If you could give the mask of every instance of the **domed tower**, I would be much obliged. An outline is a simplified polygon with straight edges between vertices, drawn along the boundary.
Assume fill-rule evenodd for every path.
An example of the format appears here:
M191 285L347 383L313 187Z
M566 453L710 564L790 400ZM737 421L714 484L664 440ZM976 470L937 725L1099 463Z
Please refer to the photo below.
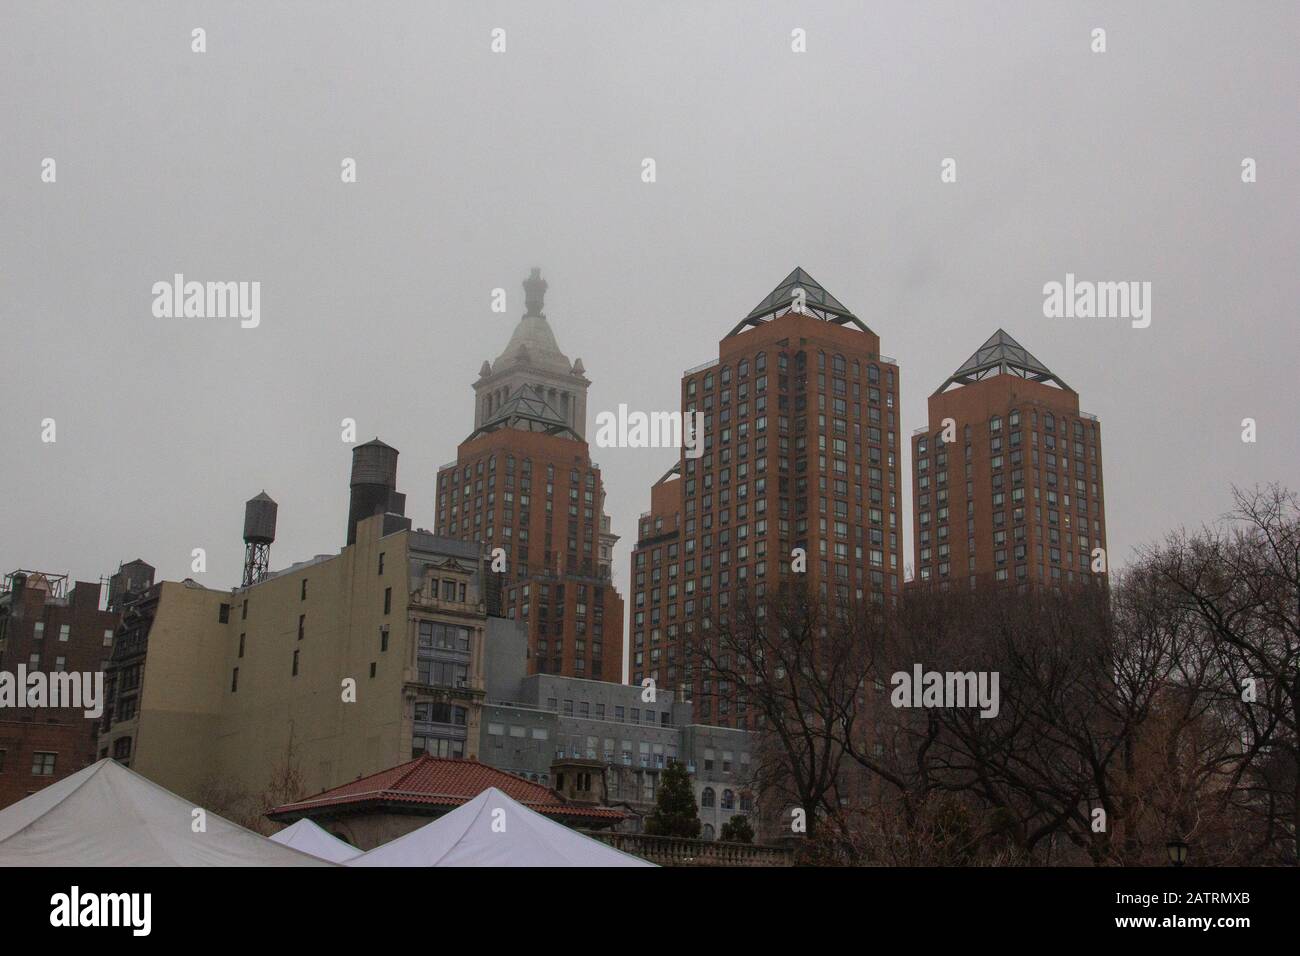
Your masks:
M507 346L494 362L484 362L474 386L476 397L474 429L478 430L491 421L520 389L549 405L578 437L585 439L587 391L590 385L581 359L571 362L559 349L555 336L542 310L548 285L538 268L532 268L529 278L523 281L526 310L515 329Z

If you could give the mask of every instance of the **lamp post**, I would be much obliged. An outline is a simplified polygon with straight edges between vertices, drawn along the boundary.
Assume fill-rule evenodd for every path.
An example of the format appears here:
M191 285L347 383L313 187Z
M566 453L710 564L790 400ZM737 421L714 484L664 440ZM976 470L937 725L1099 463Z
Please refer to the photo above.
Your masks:
M1187 858L1188 850L1188 844L1180 838L1171 838L1166 845L1167 852L1171 865L1175 867L1180 867L1184 866Z

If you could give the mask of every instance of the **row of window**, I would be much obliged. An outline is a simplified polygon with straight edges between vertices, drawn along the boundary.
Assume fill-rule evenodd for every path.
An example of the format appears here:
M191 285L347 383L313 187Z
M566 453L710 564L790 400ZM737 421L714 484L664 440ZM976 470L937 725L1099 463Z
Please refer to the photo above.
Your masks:
M34 623L33 636L33 641L44 641L46 625L44 621L38 621ZM59 626L58 641L66 643L70 641L71 636L69 624L63 624ZM112 647L114 635L113 629L104 629L102 636L102 647Z
M607 714L606 704L602 702L577 701L575 710L575 701L571 699L560 700L556 698L547 698L547 709L565 716L574 716L604 720ZM615 705L613 709L613 720L620 723L627 722L635 724L645 723L647 725L671 726L671 711L658 712L647 707L644 711L644 722L642 708L636 707L629 708L622 705Z
M56 772L57 754L53 752L38 751L33 753L33 762L31 768L31 774L35 776L51 776ZM0 748L0 774L6 773L7 768L6 763L7 751Z
M43 657L41 651L35 651L30 654L26 665L29 672L33 672L41 670ZM67 656L59 655L54 658L54 664L51 673L63 673L67 671ZM100 662L100 671L108 670L110 661L104 660Z

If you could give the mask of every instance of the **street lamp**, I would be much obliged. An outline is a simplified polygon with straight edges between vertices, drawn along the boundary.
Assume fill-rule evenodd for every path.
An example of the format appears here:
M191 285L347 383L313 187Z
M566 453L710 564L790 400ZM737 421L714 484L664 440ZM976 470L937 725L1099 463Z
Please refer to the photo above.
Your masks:
M1188 852L1188 844L1180 838L1171 838L1166 845L1167 852L1171 865L1175 867L1183 867L1186 861Z

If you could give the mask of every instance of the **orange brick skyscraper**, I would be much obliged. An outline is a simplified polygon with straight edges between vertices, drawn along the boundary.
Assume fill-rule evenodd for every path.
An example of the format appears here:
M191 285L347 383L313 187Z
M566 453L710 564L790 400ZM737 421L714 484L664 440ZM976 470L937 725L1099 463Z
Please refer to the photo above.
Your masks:
M1080 411L1078 393L1000 328L928 399L928 426L913 433L914 551L917 582L961 582L972 586L981 581L1062 585L1105 580L1105 573L1093 574L1093 549L1106 548L1100 424L1096 417ZM943 441L946 419L950 441Z
M752 718L725 688L705 687L690 659L700 616L721 613L744 585L758 592L791 575L791 550L805 549L807 582L822 599L890 601L900 592L900 569L898 366L880 354L879 337L803 270L797 268L720 341L718 359L684 373L681 384L682 411L705 414L702 457L690 458L683 449L677 464L652 487L650 511L641 516L631 570L632 617L629 677L634 684L647 677L694 700L696 720L721 726L750 727Z
M508 561L500 592L501 611L528 624L529 671L616 682L622 681L623 601L611 581L612 548L617 539L604 512L604 491L599 467L591 461L585 435L587 378L580 358L571 363L560 351L542 308L547 284L535 268L525 286L527 309L504 352L493 362L484 362L476 386L475 428L458 449L456 462L440 469L437 480L436 533L503 549Z

